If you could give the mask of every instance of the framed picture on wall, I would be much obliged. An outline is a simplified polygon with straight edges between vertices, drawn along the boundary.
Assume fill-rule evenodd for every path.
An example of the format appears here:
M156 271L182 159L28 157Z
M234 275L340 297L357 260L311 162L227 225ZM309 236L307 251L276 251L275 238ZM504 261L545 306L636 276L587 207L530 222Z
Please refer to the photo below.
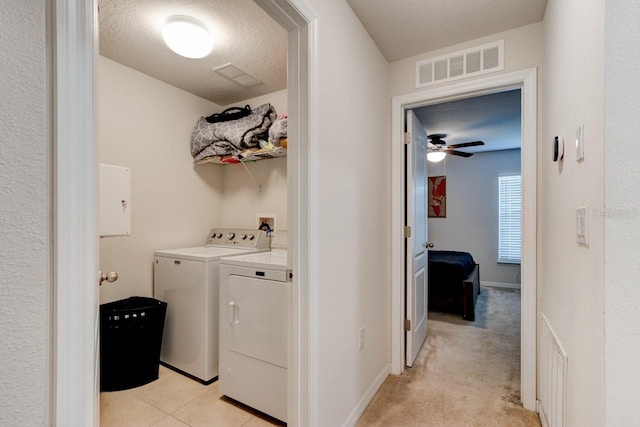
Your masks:
M428 218L446 218L446 176L434 176L432 177L428 177Z

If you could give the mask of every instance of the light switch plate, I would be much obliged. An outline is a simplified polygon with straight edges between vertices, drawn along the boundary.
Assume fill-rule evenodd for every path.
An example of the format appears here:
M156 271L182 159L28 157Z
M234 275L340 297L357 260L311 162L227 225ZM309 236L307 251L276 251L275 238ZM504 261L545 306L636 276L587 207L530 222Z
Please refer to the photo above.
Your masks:
M588 207L581 207L576 209L576 242L581 245L588 246Z
M576 161L579 161L584 160L584 125L580 125L577 130L576 133L576 146L575 144L576 152Z

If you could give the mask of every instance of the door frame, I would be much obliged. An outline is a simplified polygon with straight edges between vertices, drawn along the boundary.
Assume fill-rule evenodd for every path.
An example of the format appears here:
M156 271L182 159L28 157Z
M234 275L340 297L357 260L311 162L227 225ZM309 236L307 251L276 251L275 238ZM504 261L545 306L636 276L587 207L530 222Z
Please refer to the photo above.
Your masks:
M405 186L403 178L405 157L403 149L404 115L406 110L428 105L519 88L521 92L522 119L521 170L523 185L523 238L521 274L521 399L525 408L536 411L537 313L537 219L537 68L532 68L459 83L449 84L417 92L392 97L391 200L392 212L391 219L392 241L391 256L391 374L400 375L404 369L405 340L403 327L405 294L404 285L405 276L404 267L404 198Z
M97 182L95 131L95 65L98 52L97 0L54 0L51 12L51 31L53 39L52 64L53 92L52 96L53 116L53 224L54 246L53 258L54 296L52 303L51 354L52 387L51 392L51 421L56 426L99 426L98 335L98 305ZM289 426L311 425L317 410L313 401L316 370L309 343L313 342L317 321L312 297L318 277L313 242L317 242L318 230L314 227L318 193L318 85L318 16L305 0L254 0L288 31L288 82L289 131L297 144L290 145L287 162L288 172L289 263L295 272L292 287L288 381Z

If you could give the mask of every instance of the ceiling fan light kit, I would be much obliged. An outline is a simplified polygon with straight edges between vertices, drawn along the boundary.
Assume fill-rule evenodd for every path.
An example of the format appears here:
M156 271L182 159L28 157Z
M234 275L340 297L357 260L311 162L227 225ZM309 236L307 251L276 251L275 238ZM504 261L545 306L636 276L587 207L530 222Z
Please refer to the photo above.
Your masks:
M162 34L164 42L174 52L186 58L195 59L206 57L213 50L213 37L205 25L200 21L192 17L186 16L173 16L168 19L163 28Z
M442 161L446 157L446 153L442 151L429 151L427 154L427 160L434 163Z

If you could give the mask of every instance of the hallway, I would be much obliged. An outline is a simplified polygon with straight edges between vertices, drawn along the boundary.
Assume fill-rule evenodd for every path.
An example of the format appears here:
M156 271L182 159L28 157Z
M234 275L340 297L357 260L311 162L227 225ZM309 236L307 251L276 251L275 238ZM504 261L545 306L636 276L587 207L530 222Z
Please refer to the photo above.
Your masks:
M500 288L482 288L476 308L476 322L468 322L455 315L430 312L427 338L413 368L409 368L400 376L389 376L384 383L358 422L358 427L421 426L445 427L478 426L508 426L539 427L540 423L537 414L523 409L520 400L520 291Z

